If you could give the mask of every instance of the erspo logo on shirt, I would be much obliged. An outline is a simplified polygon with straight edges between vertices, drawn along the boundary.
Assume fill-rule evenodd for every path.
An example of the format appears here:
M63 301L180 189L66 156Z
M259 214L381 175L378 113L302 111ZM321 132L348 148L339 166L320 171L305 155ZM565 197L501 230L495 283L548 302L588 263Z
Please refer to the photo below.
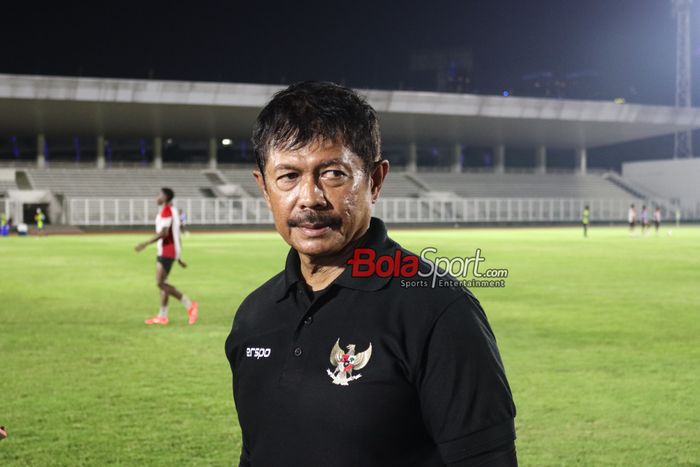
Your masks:
M271 352L270 348L248 347L246 349L246 357L255 358L255 359L266 358L270 356Z

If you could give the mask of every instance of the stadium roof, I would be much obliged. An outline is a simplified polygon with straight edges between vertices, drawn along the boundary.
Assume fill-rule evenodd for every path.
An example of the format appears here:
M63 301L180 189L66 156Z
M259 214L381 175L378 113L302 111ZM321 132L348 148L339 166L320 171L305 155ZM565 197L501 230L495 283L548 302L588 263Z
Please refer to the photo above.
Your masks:
M0 74L0 131L4 133L60 135L103 135L107 137L147 137L152 136L198 138L216 137L249 138L253 121L259 110L281 86L250 84L58 77ZM542 145L553 148L595 147L648 138L700 127L700 109L613 103L609 102L490 96L403 91L360 90L380 114L383 139L388 144L419 143L462 143L468 145L487 145L504 144L508 146L533 147Z

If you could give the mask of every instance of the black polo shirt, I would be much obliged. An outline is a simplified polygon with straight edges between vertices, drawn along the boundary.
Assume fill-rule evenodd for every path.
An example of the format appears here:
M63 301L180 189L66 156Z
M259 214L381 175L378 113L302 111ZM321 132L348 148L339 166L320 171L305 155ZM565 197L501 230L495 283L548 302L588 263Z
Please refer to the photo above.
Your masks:
M225 346L233 375L233 393L242 432L241 466L266 467L332 467L443 466L514 441L515 407L493 334L478 300L464 287L405 287L400 277L353 277L349 265L332 284L319 293L309 293L302 276L298 254L292 248L287 257L285 270L251 293L240 306ZM393 255L401 247L387 236L385 225L374 217L362 243L382 255Z

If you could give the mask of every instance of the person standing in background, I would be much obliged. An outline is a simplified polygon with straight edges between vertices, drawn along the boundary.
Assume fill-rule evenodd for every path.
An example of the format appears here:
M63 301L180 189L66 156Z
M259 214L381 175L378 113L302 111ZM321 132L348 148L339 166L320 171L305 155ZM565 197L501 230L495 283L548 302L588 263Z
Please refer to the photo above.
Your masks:
M635 208L634 204L631 204L628 213L628 214L629 233L631 237L634 233L634 229L636 221L636 217L637 217Z
M190 234L189 233L189 232L186 228L187 216L185 212L181 210L180 215L180 228L181 234L186 235Z
M156 202L161 208L155 223L156 234L148 240L135 245L135 251L140 252L153 243L157 243L156 272L157 287L160 291L160 306L159 313L155 316L144 321L146 325L167 325L169 321L168 314L168 307L169 295L180 301L187 311L189 324L194 325L198 318L198 303L188 297L167 281L173 264L176 262L185 269L186 265L181 258L180 228L178 210L171 204L175 194L172 189L165 187L160 190Z
M587 238L587 233L589 222L589 206L587 205L584 207L582 220L583 228L584 238Z
M648 230L649 224L649 220L648 211L646 205L643 205L641 214L640 218L641 228L641 232L642 236L646 234Z
M660 207L656 206L653 216L653 220L655 227L655 232L657 236L658 234L661 221L661 212Z
M0 213L0 236L7 236L9 235L10 227L5 213Z
M36 213L34 217L36 223L37 229L39 235L43 235L44 233L44 222L46 217L41 209L42 208L36 208Z

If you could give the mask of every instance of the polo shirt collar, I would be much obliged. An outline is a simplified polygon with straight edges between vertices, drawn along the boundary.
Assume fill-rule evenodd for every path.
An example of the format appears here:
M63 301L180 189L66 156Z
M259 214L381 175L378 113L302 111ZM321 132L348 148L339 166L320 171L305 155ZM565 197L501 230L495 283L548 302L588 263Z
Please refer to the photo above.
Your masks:
M382 255L391 255L395 249L400 246L388 237L386 228L382 220L373 216L367 231L356 248L368 248L373 249L378 257ZM347 264L344 271L330 284L352 289L370 291L380 290L392 277L382 277L375 275L368 277L355 277L351 276L352 268ZM298 253L294 248L290 248L287 257L285 266L283 287L278 297L278 301L284 298L291 288L304 280L300 270L300 261Z

